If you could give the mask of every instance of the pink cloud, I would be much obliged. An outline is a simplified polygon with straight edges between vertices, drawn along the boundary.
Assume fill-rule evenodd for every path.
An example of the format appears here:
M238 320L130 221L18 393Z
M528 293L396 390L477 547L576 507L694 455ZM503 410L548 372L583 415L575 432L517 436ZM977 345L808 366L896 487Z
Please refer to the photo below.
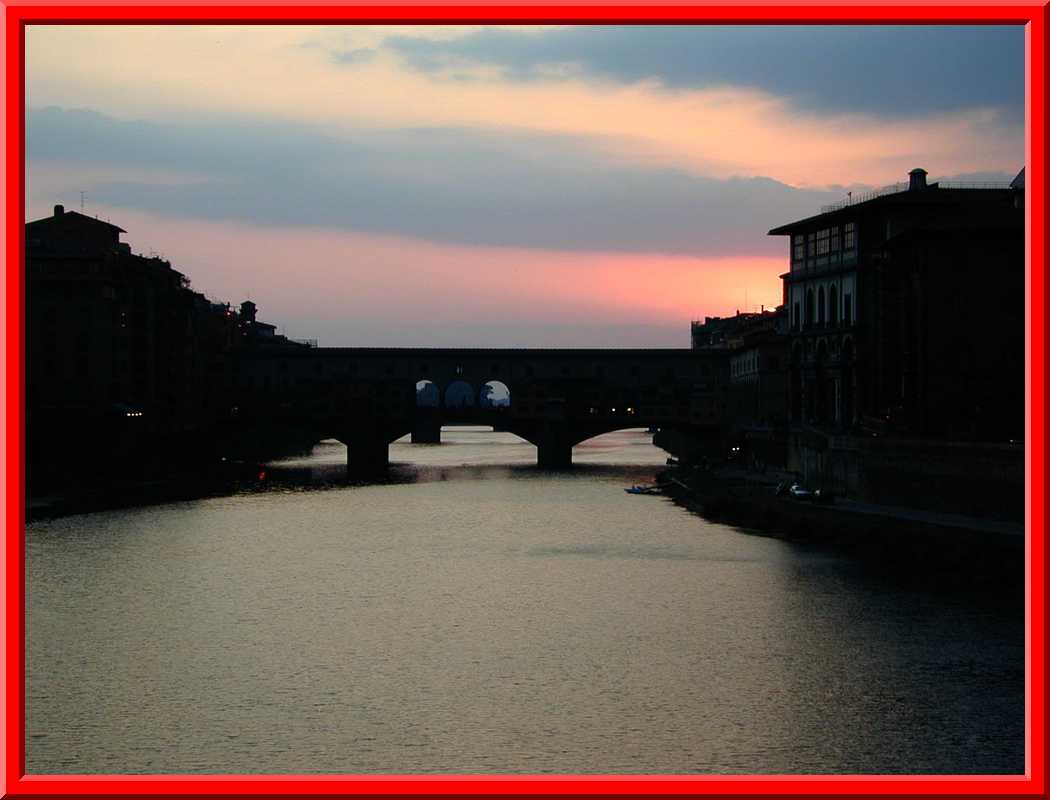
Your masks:
M780 298L781 258L704 259L651 254L553 251L437 244L404 238L315 229L266 227L161 217L131 211L103 209L100 213L129 231L124 237L136 252L157 251L190 277L195 287L213 299L237 303L251 295L264 317L289 327L293 336L310 337L316 328L325 331L323 345L362 344L361 336L374 335L373 344L390 343L392 330L408 329L447 341L450 329L478 332L503 327L618 328L681 329L680 347L688 341L688 320L708 314L728 314L745 306L776 305ZM664 332L652 346L667 346ZM565 347L593 343L564 341ZM477 345L479 341L459 341L460 346Z

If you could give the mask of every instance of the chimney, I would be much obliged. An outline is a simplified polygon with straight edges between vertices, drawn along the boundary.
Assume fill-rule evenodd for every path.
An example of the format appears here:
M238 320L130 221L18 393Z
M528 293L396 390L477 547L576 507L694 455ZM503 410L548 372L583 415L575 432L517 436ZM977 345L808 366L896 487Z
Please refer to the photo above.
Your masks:
M927 188L926 178L927 174L926 170L919 168L915 168L909 172L910 183L909 184L909 191L923 190Z
M64 206L60 204L54 206L54 217L62 216L64 213Z

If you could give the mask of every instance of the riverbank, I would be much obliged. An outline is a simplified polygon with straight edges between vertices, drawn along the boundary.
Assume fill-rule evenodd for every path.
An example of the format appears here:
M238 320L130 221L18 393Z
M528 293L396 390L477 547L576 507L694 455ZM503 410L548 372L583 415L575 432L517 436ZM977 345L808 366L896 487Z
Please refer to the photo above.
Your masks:
M867 567L912 581L987 590L1010 599L1023 598L1025 537L1023 526L1007 521L839 500L829 504L814 503L777 495L776 486L792 477L773 471L761 474L730 466L707 469L679 467L666 470L657 477L667 496L677 504L708 518L793 542L825 546L855 556Z
M230 465L191 473L178 473L161 478L140 480L124 479L103 485L86 485L56 489L27 496L25 509L25 523L71 515L226 495L235 492L247 478L246 466L241 464Z

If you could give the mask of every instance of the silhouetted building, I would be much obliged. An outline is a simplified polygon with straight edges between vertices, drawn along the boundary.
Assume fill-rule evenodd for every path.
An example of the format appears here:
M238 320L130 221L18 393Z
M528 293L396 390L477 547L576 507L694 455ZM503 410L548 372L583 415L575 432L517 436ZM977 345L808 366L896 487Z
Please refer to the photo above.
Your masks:
M731 340L756 320L760 319L774 312L763 309L762 312L747 312L741 313L738 309L734 316L728 317L716 317L706 316L703 322L695 321L691 322L691 348L699 350L710 350L729 349Z
M247 300L241 303L238 324L241 345L251 347L290 348L316 347L316 340L294 340L282 335L277 334L277 326L269 323L262 322L257 319L257 307L254 302Z
M928 185L925 170L914 169L907 186L895 186L824 209L821 214L770 230L770 234L789 236L790 270L781 276L790 322L790 414L792 419L840 429L855 428L961 439L1021 439L1024 422L1024 249L1023 170L1012 186Z
M766 311L741 322L726 341L729 352L729 418L737 428L746 428L780 426L787 422L787 369L789 348L787 338L787 312L783 306L773 311Z
M227 308L218 310L202 295L189 289L189 280L163 259L132 254L129 246L120 241L121 227L56 206L53 216L26 224L26 377L27 449L31 466L46 468L61 462L48 442L65 440L71 448L91 442L98 460L118 448L123 440L196 431L206 427L222 410L227 381L223 353L234 343L235 317Z

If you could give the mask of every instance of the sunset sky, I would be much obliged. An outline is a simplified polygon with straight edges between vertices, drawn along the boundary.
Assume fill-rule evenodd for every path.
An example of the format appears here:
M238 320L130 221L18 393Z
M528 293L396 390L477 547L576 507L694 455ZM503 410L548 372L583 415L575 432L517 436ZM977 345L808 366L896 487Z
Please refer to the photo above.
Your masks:
M50 215L55 203L88 213L121 225L134 252L161 254L213 300L237 303L250 297L282 332L328 345L507 346L689 346L689 319L778 304L788 244L766 232L862 189L905 180L912 167L924 167L932 180L1009 181L1024 164L1024 32L1021 26L979 27L671 27L37 26L27 27L27 220Z

